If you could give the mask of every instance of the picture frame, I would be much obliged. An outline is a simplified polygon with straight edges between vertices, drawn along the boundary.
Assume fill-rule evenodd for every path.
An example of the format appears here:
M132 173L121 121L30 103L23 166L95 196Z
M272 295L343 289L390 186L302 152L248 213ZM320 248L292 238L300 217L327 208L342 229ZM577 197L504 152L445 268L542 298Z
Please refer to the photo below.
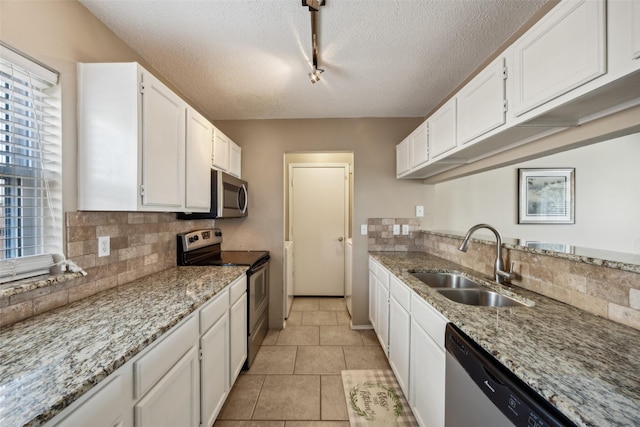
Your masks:
M519 168L518 179L519 196L518 201L518 224L575 224L575 168L556 168L552 169L534 168Z

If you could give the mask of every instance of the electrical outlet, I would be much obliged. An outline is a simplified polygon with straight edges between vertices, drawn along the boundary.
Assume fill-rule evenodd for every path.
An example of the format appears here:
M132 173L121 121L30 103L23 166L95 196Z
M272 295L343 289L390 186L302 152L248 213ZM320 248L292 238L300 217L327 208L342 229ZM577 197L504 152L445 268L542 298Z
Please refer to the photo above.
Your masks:
M368 233L368 229L367 224L361 224L361 235L367 235Z
M417 207L416 205L416 217L424 217L424 206L422 206L418 205Z
M399 235L400 233L400 224L394 224L393 227L393 235Z
M402 235L408 235L409 233L409 225L407 224L403 224L402 227Z
M111 255L110 254L110 237L108 236L100 236L102 237L98 237L98 257L102 257Z

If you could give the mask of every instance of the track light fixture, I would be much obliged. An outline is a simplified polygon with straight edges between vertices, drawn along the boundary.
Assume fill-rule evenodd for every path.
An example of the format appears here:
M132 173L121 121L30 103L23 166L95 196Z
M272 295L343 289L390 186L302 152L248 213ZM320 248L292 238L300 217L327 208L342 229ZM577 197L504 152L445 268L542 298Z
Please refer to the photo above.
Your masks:
M318 54L317 31L317 25L316 14L319 10L320 6L325 6L325 0L302 0L302 5L309 8L311 19L311 29L312 51L312 62L313 70L308 75L312 84L314 84L320 80L320 74L325 71L319 68L318 67Z

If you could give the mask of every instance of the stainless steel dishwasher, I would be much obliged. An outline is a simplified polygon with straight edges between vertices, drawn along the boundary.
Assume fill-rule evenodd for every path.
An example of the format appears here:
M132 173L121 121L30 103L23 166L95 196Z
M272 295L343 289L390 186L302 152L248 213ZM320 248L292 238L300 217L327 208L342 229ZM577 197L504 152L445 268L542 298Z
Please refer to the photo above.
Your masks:
M453 324L449 323L446 328L445 345L446 351L445 427L489 426L494 427L519 427L576 426L531 388L523 382Z

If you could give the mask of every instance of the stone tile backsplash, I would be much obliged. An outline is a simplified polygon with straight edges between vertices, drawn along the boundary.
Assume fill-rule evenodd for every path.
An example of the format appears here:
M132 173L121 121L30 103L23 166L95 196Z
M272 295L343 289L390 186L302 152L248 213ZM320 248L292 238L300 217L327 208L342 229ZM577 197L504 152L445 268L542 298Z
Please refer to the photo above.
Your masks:
M69 212L65 214L66 228L66 256L87 272L87 276L0 298L0 326L7 325L70 303L108 289L123 285L141 277L169 268L176 265L176 234L181 232L203 227L213 226L213 220L201 220L189 221L177 220L175 213L103 212ZM99 236L110 236L110 255L105 257L97 257Z
M640 273L597 265L519 250L503 248L503 256L506 267L514 262L514 270L518 277L513 284L576 307L591 313L640 330ZM491 244L472 240L466 253L457 250L463 238L448 237L414 229L409 243L402 235L396 242L393 235L388 235L388 226L396 221L408 221L401 219L369 219L369 251L423 251L472 269L489 277L493 277L493 267L496 254L495 243Z
M420 227L420 220L416 218L368 218L368 249L371 251L417 251L421 250L422 244L422 236L419 231ZM408 225L408 235L402 235L402 225ZM394 225L398 225L400 230L398 235L394 235Z

